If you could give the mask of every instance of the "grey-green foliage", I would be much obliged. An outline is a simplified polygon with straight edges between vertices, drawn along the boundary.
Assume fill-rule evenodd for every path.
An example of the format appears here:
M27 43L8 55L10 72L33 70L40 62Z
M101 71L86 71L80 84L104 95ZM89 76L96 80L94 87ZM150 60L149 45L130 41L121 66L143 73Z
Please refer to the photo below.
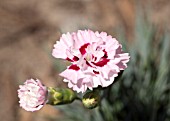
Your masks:
M60 118L56 120L59 121L102 121L102 118L98 111L98 108L92 109L94 110L89 109L85 109L79 101L76 101L71 104L67 105L65 105L57 106L56 108L60 110L63 114L64 112L64 116L58 117Z
M136 26L136 37L133 44L129 47L131 58L129 65L122 78L119 82L121 86L120 87L119 93L121 97L124 102L124 109L118 114L125 113L125 116L122 116L121 120L144 121L142 120L153 121L164 121L164 120L168 121L170 117L169 112L170 106L169 108L170 98L170 61L170 40L169 35L165 32L161 35L155 27L146 24L140 21ZM127 112L125 111L123 110L127 110Z
M143 21L142 22L143 18L139 18L136 23L135 34L135 38L132 44L131 43L126 51L130 53L131 58L127 68L124 72L122 76L119 81L114 84L111 89L102 101L100 107L92 110L86 109L82 106L82 104L76 101L73 104L56 107L61 110L64 114L63 118L56 120L65 121L170 121L170 38L167 32L159 32L157 28Z

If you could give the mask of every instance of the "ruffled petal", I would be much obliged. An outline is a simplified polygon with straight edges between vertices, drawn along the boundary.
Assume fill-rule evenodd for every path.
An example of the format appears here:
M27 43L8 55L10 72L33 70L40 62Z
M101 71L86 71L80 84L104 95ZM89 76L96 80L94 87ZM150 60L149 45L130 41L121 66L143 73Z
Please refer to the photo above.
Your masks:
M79 30L76 32L64 34L61 38L60 41L55 44L54 47L53 52L53 56L57 58L62 58L68 60L73 64L64 71L59 75L65 78L63 81L68 83L68 87L78 92L84 92L88 89L92 90L93 88L97 88L99 85L103 87L106 87L112 84L118 75L120 71L125 69L130 58L129 54L122 51L122 46L116 39L104 32L99 33L98 31L94 32L90 30Z

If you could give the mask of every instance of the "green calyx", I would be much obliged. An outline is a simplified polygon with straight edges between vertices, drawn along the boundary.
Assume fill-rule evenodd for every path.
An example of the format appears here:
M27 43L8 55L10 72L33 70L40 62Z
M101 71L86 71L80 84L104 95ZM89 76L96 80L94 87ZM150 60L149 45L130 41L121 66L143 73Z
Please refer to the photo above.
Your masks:
M54 105L59 105L72 103L77 97L76 93L70 89L64 88L58 88L48 87L48 99L47 104Z

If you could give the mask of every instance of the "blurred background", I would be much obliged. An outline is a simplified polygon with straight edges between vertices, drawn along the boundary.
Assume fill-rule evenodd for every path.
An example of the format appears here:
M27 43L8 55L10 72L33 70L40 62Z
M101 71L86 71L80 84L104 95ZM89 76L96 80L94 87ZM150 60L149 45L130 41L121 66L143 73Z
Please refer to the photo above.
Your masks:
M170 36L170 0L28 0L0 0L0 101L0 120L3 121L170 121ZM41 110L33 113L31 112L27 112L19 107L17 93L18 85L23 83L26 79L33 78L39 78L46 86L61 87L67 87L62 81L62 78L57 75L66 68L66 64L58 60L53 58L51 54L53 45L60 37L62 33L76 31L79 29L91 29L95 31L104 31L117 38L123 45L124 51L129 52L131 56L131 60L121 79L113 85L107 97L102 102L102 107L91 110L84 109L80 103L76 102L67 106L60 106L54 107L47 105Z

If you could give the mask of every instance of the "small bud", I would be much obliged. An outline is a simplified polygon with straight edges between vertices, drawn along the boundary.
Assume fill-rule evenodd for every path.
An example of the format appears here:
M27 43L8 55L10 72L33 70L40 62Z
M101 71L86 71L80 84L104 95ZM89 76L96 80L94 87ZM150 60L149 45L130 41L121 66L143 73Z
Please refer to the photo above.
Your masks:
M92 92L87 92L83 97L82 102L85 107L89 109L92 109L98 106L100 101L100 98L99 91L90 91Z
M48 99L47 104L54 105L58 105L72 103L77 97L75 92L70 89L62 88L58 88L48 87Z

